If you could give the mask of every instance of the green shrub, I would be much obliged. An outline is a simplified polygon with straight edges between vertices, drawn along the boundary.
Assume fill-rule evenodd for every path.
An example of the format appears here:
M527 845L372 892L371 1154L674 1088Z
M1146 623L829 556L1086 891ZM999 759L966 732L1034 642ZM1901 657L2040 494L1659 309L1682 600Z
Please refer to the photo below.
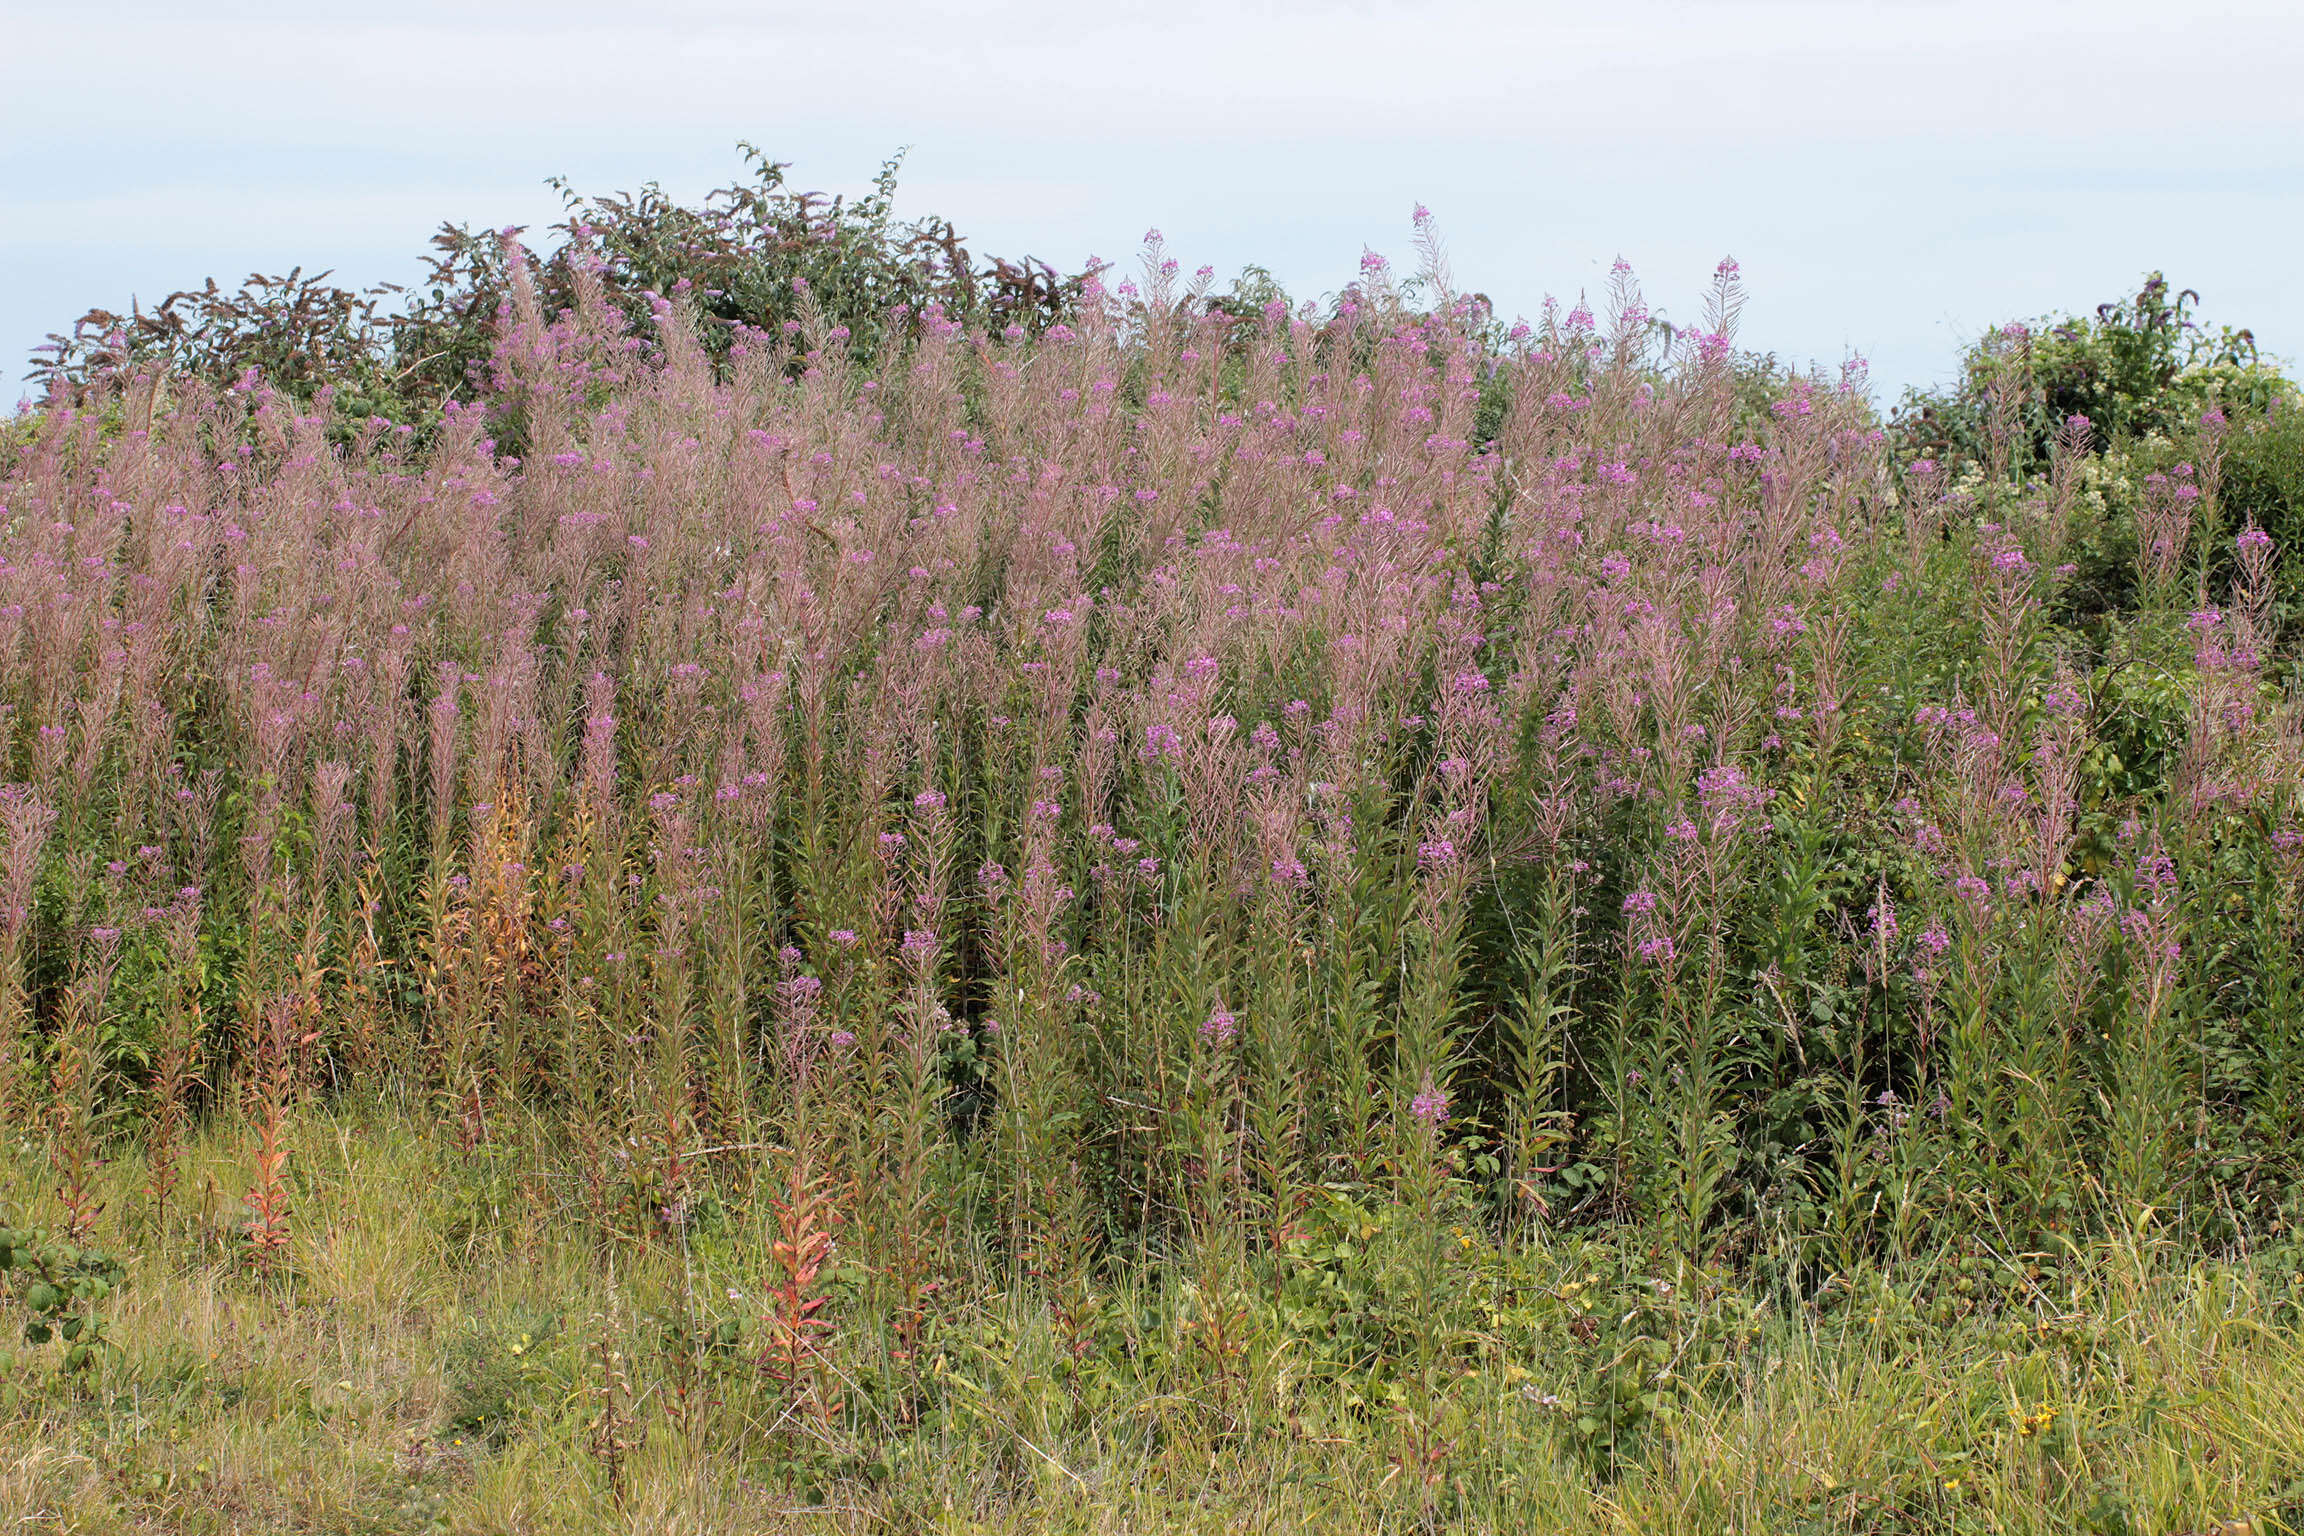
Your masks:
M1963 356L1959 381L1947 390L1908 391L1894 418L1899 445L1908 455L1990 463L2000 453L2016 468L2043 462L2068 418L2084 414L2094 426L2092 445L2098 452L2128 441L2185 435L2212 402L2232 413L2263 413L2286 388L2278 372L2262 359L2250 329L2207 328L2191 316L2200 295L2189 289L2174 292L2160 272L2148 274L2134 296L2098 305L2092 316L2068 314L2031 323L2013 322L1989 330Z
M15 1272L23 1277L18 1298L27 1316L22 1335L27 1343L38 1347L60 1337L64 1345L63 1368L69 1371L85 1370L94 1364L99 1350L111 1343L95 1307L126 1282L126 1271L119 1261L107 1254L61 1241L48 1241L32 1229L0 1228L0 1272Z
M2304 540L2304 395L2276 395L2267 410L2236 417L2225 447L2220 498L2228 528L2254 524L2270 534L2279 550L2294 552ZM2286 620L2293 620L2299 596L2304 596L2304 564L2291 557L2280 564L2280 586Z
M559 245L541 254L525 246L518 226L479 231L445 223L433 238L428 272L412 291L398 283L354 291L332 283L330 272L252 275L235 291L213 280L124 314L99 307L47 342L29 376L52 394L75 399L98 377L154 363L223 387L255 375L302 403L328 392L343 417L426 423L449 402L480 399L490 385L500 325L524 266L549 318L574 305L578 267L590 265L637 337L652 341L658 302L676 295L692 304L702 345L717 364L746 333L780 337L811 315L861 362L875 355L892 316L938 311L980 329L1037 331L1071 311L1086 278L1035 259L977 258L948 219L898 220L893 209L901 153L882 164L868 195L853 199L794 189L787 181L788 166L743 143L750 173L689 206L649 182L635 194L581 195L562 177L552 181L566 208Z

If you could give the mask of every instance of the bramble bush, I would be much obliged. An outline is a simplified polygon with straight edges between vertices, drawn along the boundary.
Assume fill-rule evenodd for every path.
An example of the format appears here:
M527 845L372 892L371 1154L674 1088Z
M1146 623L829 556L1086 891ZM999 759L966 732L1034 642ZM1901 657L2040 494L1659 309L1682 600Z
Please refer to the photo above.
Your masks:
M788 337L799 322L803 292L860 363L873 358L891 321L901 329L931 307L972 326L1038 330L1064 315L1085 280L1034 259L977 258L947 219L896 220L894 204L901 154L883 163L868 194L856 199L797 190L786 184L790 167L743 143L750 174L686 206L651 182L634 194L582 195L563 178L551 181L565 203L564 242L547 253L531 251L517 226L481 231L445 223L433 238L426 276L411 289L395 282L356 292L332 284L329 272L252 275L234 292L213 280L125 314L94 308L37 352L31 377L56 398L73 398L104 374L158 364L223 388L250 374L302 403L328 390L330 407L351 420L380 415L396 423L429 426L448 403L479 401L498 383L500 334L518 278L532 285L547 316L575 302L579 262L630 323L624 349L647 355L660 307L682 299L697 343L721 366L745 336Z
M1522 1529L1639 1510L1670 1529L2150 1529L2293 1501L2294 1441L2260 1430L2304 1399L2293 1328L2304 1071L2304 728L2280 636L2279 544L2237 465L2280 465L2292 400L2244 420L2217 390L2114 432L2071 412L2022 449L2012 393L1987 399L1980 447L1901 457L1854 367L1794 376L1735 351L1740 277L1723 262L1699 323L1660 328L1622 267L1606 298L1507 329L1453 285L1426 215L1413 288L1376 256L1325 311L1181 269L1152 235L1139 279L940 300L965 263L800 271L758 208L700 224L653 193L581 212L550 263L498 244L494 330L428 428L233 370L103 364L16 431L0 469L0 1123L30 1127L11 1155L76 1236L107 1222L215 1266L209 1285L290 1331L350 1303L422 1316L384 1276L404 1269L495 1313L449 1340L446 1400L396 1463L410 1480L566 1472L587 1519L654 1520L677 1494L1058 1524L1149 1489L1233 1501L1313 1467L1360 1527ZM2215 1400L2167 1350L2181 1336L2248 1390ZM813 222L885 255L884 204ZM726 281L677 283L688 241L718 251ZM1828 1473L1773 1453L1831 1425Z

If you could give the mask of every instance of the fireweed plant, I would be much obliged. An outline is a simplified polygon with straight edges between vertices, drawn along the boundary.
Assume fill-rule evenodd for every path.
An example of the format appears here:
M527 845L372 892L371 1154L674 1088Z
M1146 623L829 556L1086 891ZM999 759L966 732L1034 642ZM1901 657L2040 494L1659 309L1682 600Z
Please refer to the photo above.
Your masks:
M2304 1467L2241 1420L2173 1442L2125 1412L2148 1346L2118 1343L2176 1254L2190 1318L2261 1317L2228 1351L2295 1350L2278 1253L2298 1213L2304 739L2277 648L2271 539L2220 512L2217 465L2242 421L2205 411L2137 514L2133 604L2083 638L2059 617L2091 424L2069 421L2039 473L1895 460L1855 367L1754 392L1732 336L1742 290L1724 262L1701 325L1663 332L1620 266L1607 300L1504 331L1454 289L1423 222L1415 300L1377 257L1330 313L1219 305L1150 237L1139 281L1088 279L1067 322L972 331L935 309L903 317L867 364L797 285L795 322L707 357L683 303L657 300L649 351L583 259L556 314L518 274L483 400L450 404L430 440L240 381L123 373L17 430L0 473L0 1093L21 1220L146 1253L123 1296L167 1282L152 1254L220 1254L272 1328L338 1281L354 1139L374 1139L462 1272L496 1255L571 1276L571 1318L668 1308L651 1324L535 1325L394 1456L418 1484L485 1443L555 1425L605 1510L742 1475L805 1506L927 1488L1026 1524L1113 1500L1173 1445L1236 1468L1323 1457L1366 1527L1608 1518L1711 1530L1798 1506L1834 1528L1961 1530L1980 1508L2147 1521L2263 1510ZM1767 1384L1786 1360L1899 1360L2051 1330L2021 1429L1914 1430L1921 1452L1811 1476L1745 1440L1745 1471L1707 1481L1700 1455L1795 1410ZM2166 1470L2208 1440L2231 1449L2212 1476Z

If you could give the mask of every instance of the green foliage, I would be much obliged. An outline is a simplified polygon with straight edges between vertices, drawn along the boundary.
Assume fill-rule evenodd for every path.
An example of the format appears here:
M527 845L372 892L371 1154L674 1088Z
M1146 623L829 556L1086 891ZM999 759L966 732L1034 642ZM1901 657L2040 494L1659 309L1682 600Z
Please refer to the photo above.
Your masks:
M251 274L237 290L224 290L212 276L199 288L170 293L149 311L138 304L124 315L100 307L83 314L69 335L52 334L29 376L52 392L73 393L96 375L153 363L225 386L252 372L306 400L324 388L341 389L362 401L384 398L392 383L391 318L379 308L390 290L353 291L331 284L329 270L308 274L300 266L282 275Z
M34 1229L0 1228L0 1273L16 1276L18 1300L28 1315L22 1333L27 1343L39 1347L59 1338L65 1346L61 1364L65 1371L84 1371L94 1366L100 1350L112 1344L96 1308L126 1282L128 1272L119 1260L103 1252L47 1239Z
M256 376L300 402L324 400L349 423L380 416L396 423L430 424L447 402L479 400L492 385L499 326L524 272L550 318L574 304L578 268L593 271L637 338L654 341L658 301L679 299L691 304L704 350L718 364L745 338L771 345L806 323L862 363L876 355L891 322L915 321L932 309L970 326L1036 332L1069 313L1087 279L1031 258L977 257L947 219L898 220L893 209L901 154L883 163L868 194L853 199L796 189L787 182L788 165L742 143L751 174L686 205L650 182L635 193L581 195L564 178L551 181L567 206L558 247L538 254L520 243L518 227L495 231L445 224L433 238L428 274L411 289L396 282L356 291L332 284L329 272L252 275L235 291L207 282L124 314L91 308L67 334L52 334L29 375L57 398L76 398L96 379L155 364L221 388Z
M445 1397L441 1416L449 1436L500 1447L508 1442L531 1416L556 1412L574 1391L575 1357L563 1337L558 1316L547 1313L521 1312L492 1322L487 1328L467 1327L446 1350Z
M2016 465L2043 464L2063 424L2075 414L2090 418L2094 448L2188 432L2203 409L2218 402L2230 413L2262 415L2284 389L2277 371L2260 358L2252 331L2225 327L2209 330L2192 317L2200 295L2189 289L2174 292L2157 271L2146 277L2135 295L2099 305L2093 315L2068 314L2032 324L2012 323L1989 332L1963 356L1959 382L1944 391L1909 391L1896 414L1895 433L1906 454L1976 462L2013 458Z
M2219 499L2227 527L2254 525L2268 534L2282 551L2304 548L2304 392L2282 388L2259 410L2232 410L2232 426L2225 443ZM2285 624L2293 624L2304 595L2304 561L2283 561L2278 573Z

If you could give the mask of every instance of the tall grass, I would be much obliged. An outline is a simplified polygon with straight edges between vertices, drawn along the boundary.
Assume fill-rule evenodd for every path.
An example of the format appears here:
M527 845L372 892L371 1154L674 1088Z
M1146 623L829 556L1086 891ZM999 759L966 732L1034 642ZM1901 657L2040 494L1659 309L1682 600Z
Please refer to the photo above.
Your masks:
M1140 282L1088 286L1070 323L973 335L937 311L895 316L869 368L818 311L710 357L675 300L643 340L580 258L559 314L516 280L485 405L449 408L436 434L150 372L49 412L12 448L0 499L0 632L9 783L0 801L0 1036L22 1220L136 1255L86 1382L11 1368L18 1509L247 1528L753 1528L774 1520L929 1526L2155 1530L2299 1507L2294 1296L2300 722L2278 657L2270 541L2218 511L2221 410L2146 500L2133 604L2084 631L2067 617L2073 542L2098 530L2074 422L2042 475L1893 460L1855 368L1754 398L1731 335L1743 295L1724 263L1704 322L1662 343L1634 284L1506 334L1457 293L1426 223L1414 305L1375 257L1334 312L1233 314L1151 240Z

